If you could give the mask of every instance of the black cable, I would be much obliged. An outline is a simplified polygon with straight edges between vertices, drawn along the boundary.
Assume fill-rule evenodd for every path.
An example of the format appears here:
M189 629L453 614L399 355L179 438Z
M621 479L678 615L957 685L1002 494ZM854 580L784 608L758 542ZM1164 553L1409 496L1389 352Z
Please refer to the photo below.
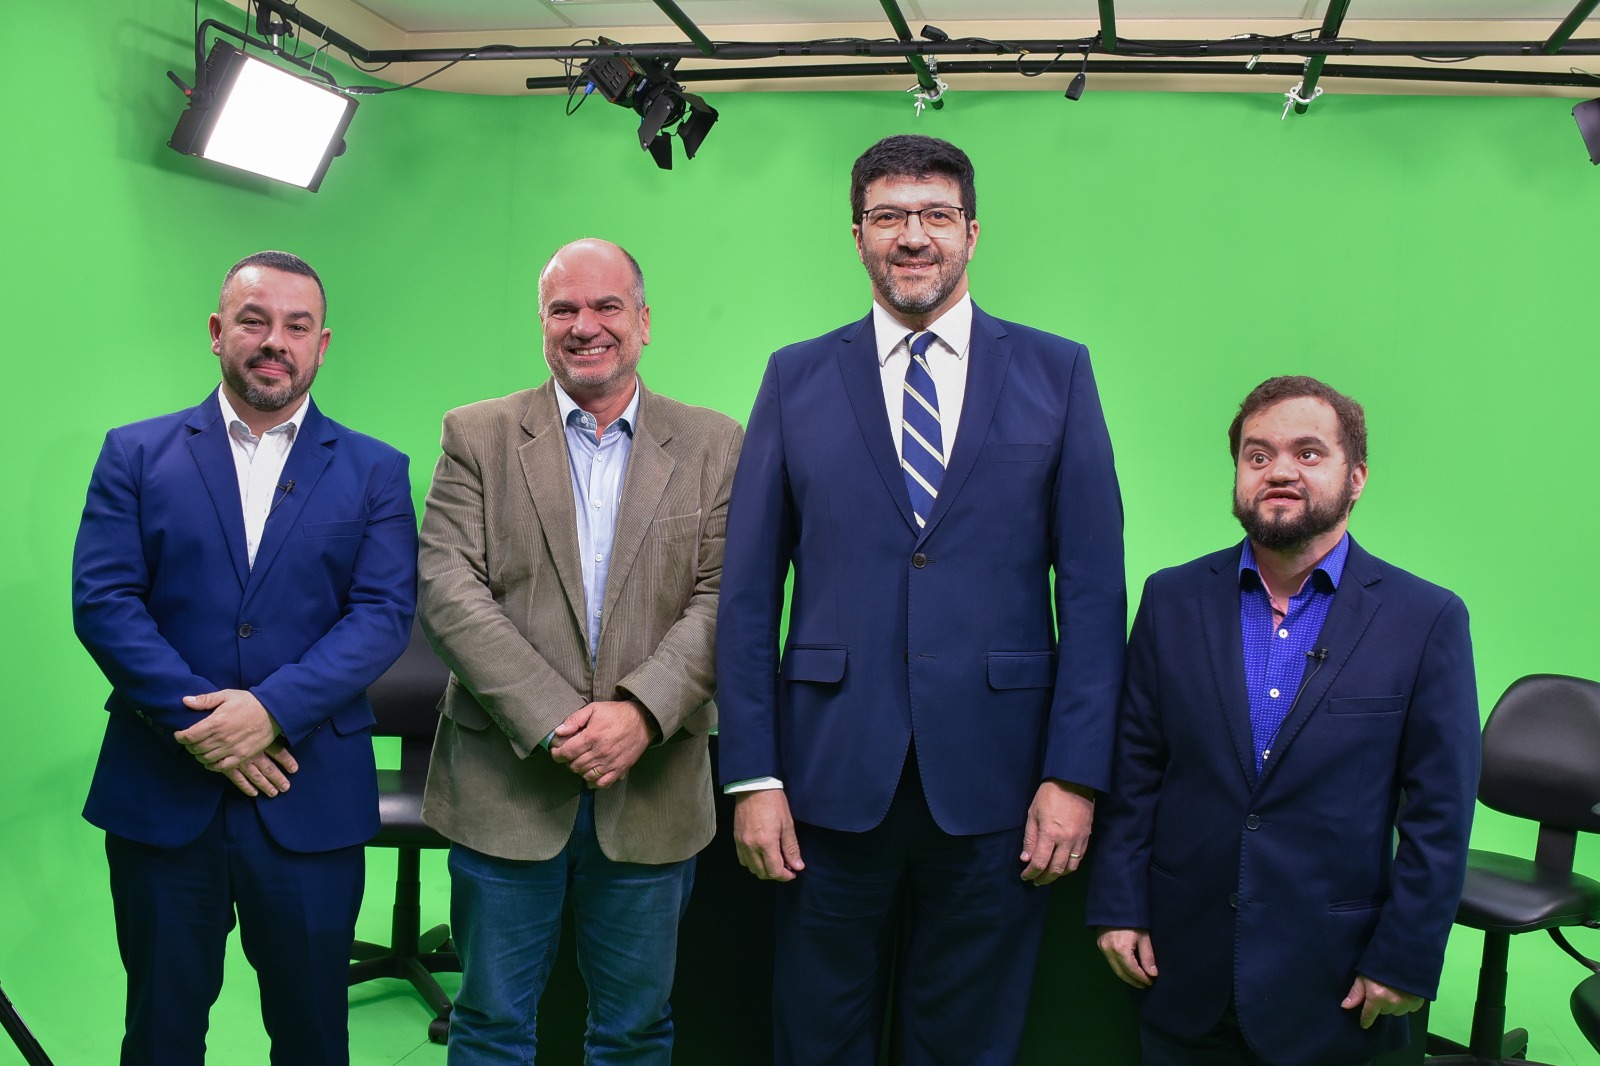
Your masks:
M1017 73L1024 77L1031 78L1040 76L1049 71L1067 52L1059 52L1042 67L1032 72L1025 69L1023 64L1027 53L1019 53L1016 60Z

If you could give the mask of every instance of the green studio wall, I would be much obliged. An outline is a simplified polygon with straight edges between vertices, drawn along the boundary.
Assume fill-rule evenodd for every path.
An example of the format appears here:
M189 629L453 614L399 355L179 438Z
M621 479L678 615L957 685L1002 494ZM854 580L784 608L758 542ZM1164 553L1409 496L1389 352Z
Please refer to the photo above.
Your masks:
M335 337L315 395L330 415L409 451L419 507L436 457L439 418L447 408L542 380L532 302L534 273L557 244L589 234L627 243L647 272L654 338L641 369L653 388L745 418L768 352L865 313L869 289L850 242L846 192L850 162L876 137L922 131L960 143L978 164L981 236L972 272L975 298L988 310L1088 342L1117 449L1127 512L1130 597L1149 572L1234 541L1224 429L1243 393L1271 373L1315 373L1364 401L1372 428L1371 479L1352 526L1367 547L1461 593L1472 611L1484 713L1511 679L1536 670L1600 676L1594 448L1594 258L1600 175L1587 161L1566 100L1349 96L1336 80L1306 116L1283 122L1272 95L1085 93L1075 105L1050 92L953 93L944 111L917 117L892 79L877 93L712 95L723 116L696 159L664 174L637 147L634 116L597 98L566 118L561 97L461 97L416 90L365 100L319 194L229 173L164 147L183 102L163 72L192 76L193 5L182 0L130 0L121 4L8 4L0 20L12 57L0 74L0 179L8 254L0 257L9 466L0 536L0 671L7 683L0 795L0 981L62 1066L113 1061L122 995L99 835L77 817L102 728L103 681L72 635L68 598L70 548L89 470L106 427L197 402L217 379L204 328L223 269L262 246L294 249L324 273ZM1579 1066L1600 1063L1566 1016L1566 994L1583 974L1543 939L1514 943L1510 1017L1534 1031L1536 1058ZM248 975L234 959L222 1008L242 1022L213 1027L216 1062L265 1061ZM1454 938L1434 1028L1465 1038L1477 960L1476 933ZM1531 828L1481 811L1476 846L1530 853ZM1098 1024L1057 972L1035 1006L1082 1028ZM366 1039L394 1042L393 1062L419 1041L418 1009L397 996L397 1023ZM361 935L386 931L390 875L375 861ZM442 868L429 866L429 908L443 909ZM1600 845L1583 841L1579 867L1600 871ZM239 20L237 11L207 0L199 15ZM0 1040L0 1065L21 1060Z

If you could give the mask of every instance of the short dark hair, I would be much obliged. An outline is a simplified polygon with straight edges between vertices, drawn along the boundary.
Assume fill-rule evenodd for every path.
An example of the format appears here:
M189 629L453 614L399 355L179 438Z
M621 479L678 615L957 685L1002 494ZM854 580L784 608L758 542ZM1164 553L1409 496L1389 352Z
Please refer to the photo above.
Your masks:
M975 173L971 161L963 151L947 141L922 135L895 135L880 140L859 157L853 166L850 189L852 224L859 223L865 208L866 189L872 182L888 177L904 177L921 179L940 175L954 180L960 188L962 208L969 222L976 219Z
M325 289L319 275L310 265L298 256L282 251L267 250L252 254L234 264L226 273L219 294L219 309L233 278L241 270L250 266L256 266L311 278L317 285L322 301L322 317L325 322L327 315L327 301Z
M1234 463L1238 463L1244 422L1251 416L1282 401L1300 398L1312 398L1324 401L1334 410L1340 425L1340 444L1347 462L1352 467L1365 463L1367 458L1367 432L1363 407L1358 402L1316 379L1308 376L1292 375L1270 378L1253 389L1242 402L1229 430L1230 458Z

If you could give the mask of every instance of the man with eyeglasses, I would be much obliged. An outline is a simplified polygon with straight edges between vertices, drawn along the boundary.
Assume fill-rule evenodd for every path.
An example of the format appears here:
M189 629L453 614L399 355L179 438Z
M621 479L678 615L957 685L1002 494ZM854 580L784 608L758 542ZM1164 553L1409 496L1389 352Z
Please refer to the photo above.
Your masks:
M721 782L736 795L735 834L742 863L758 877L778 881L774 1056L778 1063L875 1064L891 993L905 1062L981 1066L1016 1059L1049 898L1040 888L1077 869L1087 848L1095 791L1107 787L1126 628L1121 506L1112 453L1086 350L1075 342L988 316L970 301L966 269L979 235L972 163L958 147L926 136L890 136L857 159L851 185L852 232L875 299L866 318L772 356L752 413L732 495L718 631ZM777 645L786 579L793 572L783 655Z

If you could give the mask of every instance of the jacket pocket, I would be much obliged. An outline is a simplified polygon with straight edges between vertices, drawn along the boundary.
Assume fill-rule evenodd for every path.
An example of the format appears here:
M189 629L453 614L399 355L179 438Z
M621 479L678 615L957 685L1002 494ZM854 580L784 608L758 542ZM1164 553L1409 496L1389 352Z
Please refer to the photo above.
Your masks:
M1039 443L990 443L982 450L982 457L985 461L998 463L1043 462L1049 457L1051 445L1048 441Z
M844 677L848 655L847 648L840 646L812 646L792 646L783 657L780 674L781 680L827 683L840 683Z
M447 685L445 693L440 705L441 716L448 718L463 728L474 731L484 730L493 724L489 714L452 674Z
M1407 704L1407 698L1403 695L1376 697L1346 697L1329 699L1328 712L1332 714L1390 714L1403 711Z
M1369 897L1333 902L1328 905L1328 910L1334 913L1372 910L1382 907L1386 901L1385 897Z
M1055 678L1055 654L1051 652L1012 652L992 651L986 654L988 685L997 690L1044 688L1052 686Z

